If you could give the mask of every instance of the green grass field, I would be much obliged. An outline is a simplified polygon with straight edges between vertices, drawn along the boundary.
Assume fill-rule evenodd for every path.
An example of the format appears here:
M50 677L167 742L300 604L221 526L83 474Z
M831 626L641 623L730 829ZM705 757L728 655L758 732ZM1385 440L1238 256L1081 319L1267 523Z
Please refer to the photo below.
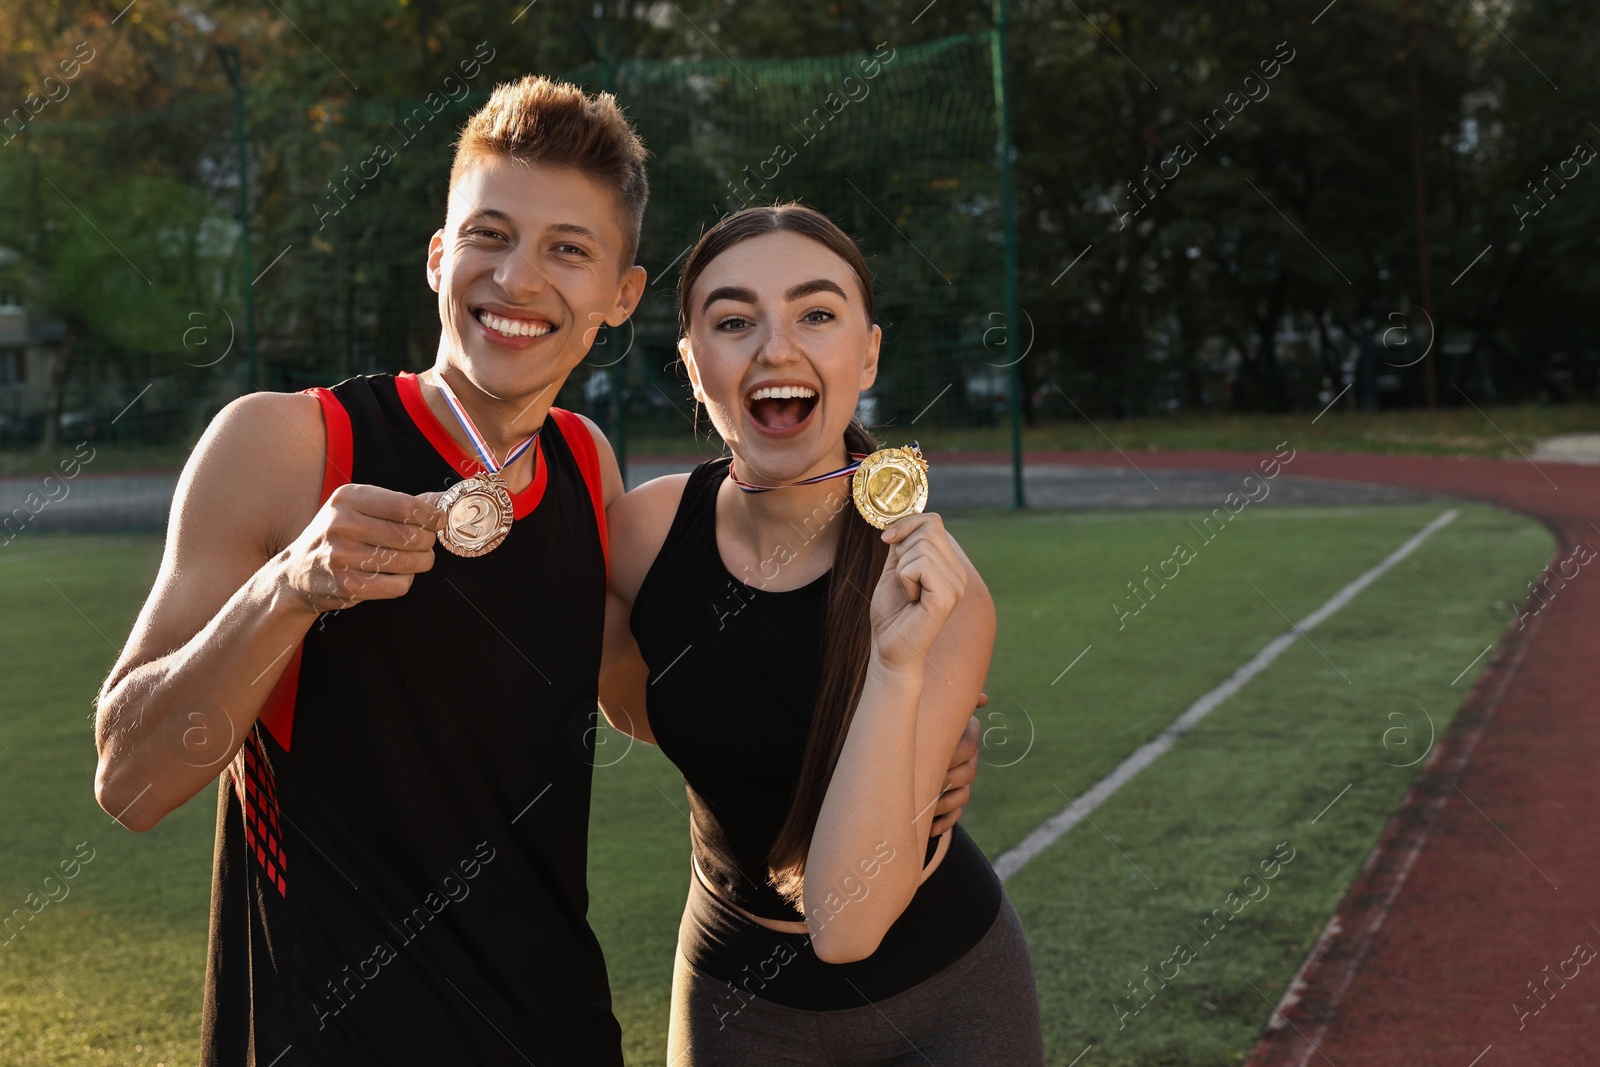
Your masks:
M1495 509L1471 505L1416 552L1283 656L1008 884L1030 934L1051 1063L1065 1066L1092 1044L1081 1065L1238 1064L1404 792L1431 729L1445 730L1485 658L1455 679L1502 632L1554 543L1542 526ZM62 900L48 904L0 954L0 1061L9 1064L192 1064L197 1052L214 808L211 789L143 836L120 830L93 803L90 699L150 584L161 548L156 537L24 537L0 550L0 655L7 666L0 744L0 915L19 905L84 841L95 851ZM1192 536L1189 512L963 515L950 523L995 591L1001 634L989 685L985 763L965 824L993 859L1098 779L1279 634L1320 604L1443 511L1438 504L1353 508L1247 508L1121 631L1111 606L1129 582ZM689 878L682 781L657 751L610 736L601 750L591 835L592 920L605 945L630 1064L661 1063L677 919ZM1261 899L1206 942L1193 929L1282 841L1295 850ZM1186 940L1197 954L1137 1015L1128 984L1154 972Z

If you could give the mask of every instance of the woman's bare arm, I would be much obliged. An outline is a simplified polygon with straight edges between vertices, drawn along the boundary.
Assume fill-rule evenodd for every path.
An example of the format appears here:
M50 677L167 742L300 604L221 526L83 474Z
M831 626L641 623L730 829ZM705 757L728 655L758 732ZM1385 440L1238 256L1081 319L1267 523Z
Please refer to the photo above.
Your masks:
M608 505L607 520L610 532L611 562L606 609L605 637L600 680L600 705L611 726L644 742L655 743L644 705L649 673L629 626L633 603L664 542L687 481L687 475L672 475L647 482Z
M934 596L940 584L965 586L926 653L914 647L890 661L875 644L866 683L819 815L807 858L804 881L804 907L816 955L827 962L850 962L870 955L913 896L921 879L923 854L953 751L968 725L989 666L995 631L993 600L972 565L952 539L946 535L927 539L942 552L928 556L940 566L921 574L921 597ZM883 629L880 595L873 596L878 629Z

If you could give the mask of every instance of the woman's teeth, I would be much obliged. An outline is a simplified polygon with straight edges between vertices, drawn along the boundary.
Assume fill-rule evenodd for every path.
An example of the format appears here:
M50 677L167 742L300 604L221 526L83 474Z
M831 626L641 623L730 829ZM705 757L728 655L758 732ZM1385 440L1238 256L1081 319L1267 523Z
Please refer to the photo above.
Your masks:
M804 421L818 402L818 392L811 387L800 385L762 387L752 392L749 399L749 408L751 415L756 421L770 429L784 429Z
M509 336L537 337L546 335L554 329L554 325L549 323L505 318L483 311L477 314L478 321L499 333Z
M767 399L815 398L816 392L808 387L798 386L785 386L781 387L766 387L758 390L751 394L751 401Z

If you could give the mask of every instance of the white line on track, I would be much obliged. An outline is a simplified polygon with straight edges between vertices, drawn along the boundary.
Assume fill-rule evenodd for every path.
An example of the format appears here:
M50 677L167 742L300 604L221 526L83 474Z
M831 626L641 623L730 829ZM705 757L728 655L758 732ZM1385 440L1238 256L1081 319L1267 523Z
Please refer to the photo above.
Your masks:
M1119 789L1174 745L1177 739L1244 686L1294 644L1302 634L1315 628L1350 602L1359 593L1421 546L1431 535L1458 517L1457 508L1445 511L1380 562L1358 577L1310 614L1275 639L1215 688L1203 695L1153 739L1136 750L1103 779L1044 822L1019 843L996 859L993 867L1003 881L1021 870L1028 862L1109 799Z

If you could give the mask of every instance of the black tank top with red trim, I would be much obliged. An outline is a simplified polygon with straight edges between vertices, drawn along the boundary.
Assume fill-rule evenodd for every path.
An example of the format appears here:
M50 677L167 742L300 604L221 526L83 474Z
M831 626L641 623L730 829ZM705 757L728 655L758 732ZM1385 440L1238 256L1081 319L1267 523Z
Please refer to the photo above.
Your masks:
M607 563L603 506L595 444L578 416L553 408L537 445L535 481L514 497L515 521L503 544L485 556L462 559L441 549L405 595L324 614L307 634L220 786L204 1021L203 1063L216 1066L381 1063L544 1063L621 1065L620 1039L599 944L587 922L587 836ZM442 489L478 469L427 408L414 375L356 377L317 394L329 435L323 498L347 480L415 494Z

